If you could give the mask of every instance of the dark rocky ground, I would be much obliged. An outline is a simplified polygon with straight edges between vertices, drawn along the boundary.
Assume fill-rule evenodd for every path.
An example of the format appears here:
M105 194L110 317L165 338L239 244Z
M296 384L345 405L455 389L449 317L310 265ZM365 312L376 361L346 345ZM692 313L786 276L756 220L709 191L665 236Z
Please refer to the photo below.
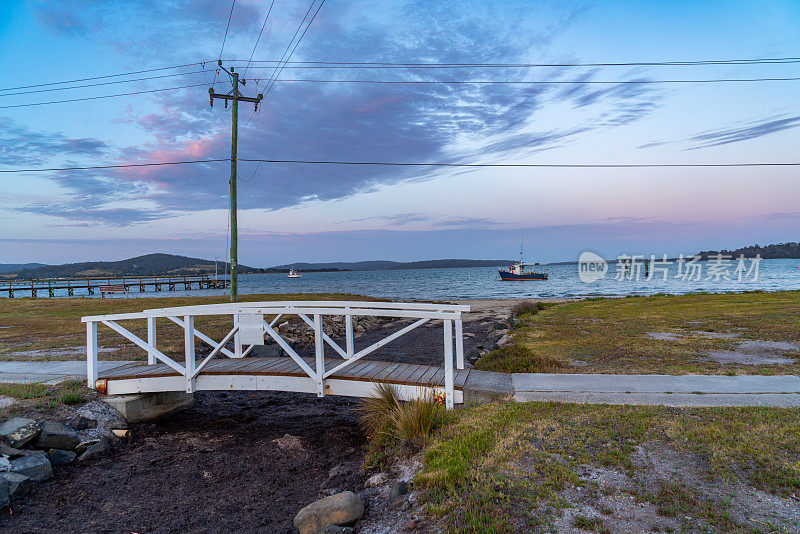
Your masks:
M112 454L85 465L75 464L57 468L55 478L35 486L32 494L0 513L0 532L106 532L110 533L179 532L293 532L293 517L303 506L334 491L362 490L367 474L360 470L366 441L358 426L358 399L339 397L318 398L308 395L277 392L197 392L194 406L150 424L132 425L131 440L116 442ZM419 328L370 355L370 359L441 365L443 332L440 321ZM464 323L466 352L485 336L494 320L484 313ZM368 345L406 324L397 320L357 337L357 349ZM338 475L329 478L330 469L343 465Z

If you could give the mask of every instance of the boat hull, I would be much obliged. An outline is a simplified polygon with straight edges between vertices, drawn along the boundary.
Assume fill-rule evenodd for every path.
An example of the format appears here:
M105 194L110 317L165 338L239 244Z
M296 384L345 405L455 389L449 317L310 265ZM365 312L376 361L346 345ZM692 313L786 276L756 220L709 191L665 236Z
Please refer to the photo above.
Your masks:
M517 274L507 271L499 270L499 274L502 281L517 281L540 280L547 280L549 275L546 272L542 273L531 273Z

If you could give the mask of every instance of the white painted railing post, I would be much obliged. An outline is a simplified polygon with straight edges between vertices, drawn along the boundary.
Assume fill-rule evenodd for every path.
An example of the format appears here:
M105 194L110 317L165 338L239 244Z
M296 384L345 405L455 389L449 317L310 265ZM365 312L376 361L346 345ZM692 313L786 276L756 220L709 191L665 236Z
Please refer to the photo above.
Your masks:
M193 376L195 369L195 351L194 316L184 316L185 365L186 393L193 393L195 390L195 380Z
M90 321L86 323L87 331L87 384L89 388L94 389L98 376L98 365L97 356L98 352L97 339L97 322Z
M445 389L446 409L453 409L454 405L454 381L453 358L453 329L452 320L448 319L444 321L444 343L445 377Z
M242 358L243 356L242 346L241 339L238 330L234 335L234 352L235 358ZM239 315L234 313L233 319L235 328L239 325Z
M147 343L154 348L157 348L156 320L156 317L147 317ZM152 351L148 351L148 360L147 358L148 365L154 365L157 363L157 359Z
M354 354L353 323L352 309L348 307L345 307L347 314L345 317L346 343L346 354L351 358Z
M322 398L325 394L324 381L323 377L325 373L324 350L322 320L322 316L319 314L314 314L314 329L315 345L316 367L318 390L317 395Z
M455 321L455 338L456 360L456 368L460 370L464 370L464 361L463 338L462 321L460 311L457 317L458 317Z

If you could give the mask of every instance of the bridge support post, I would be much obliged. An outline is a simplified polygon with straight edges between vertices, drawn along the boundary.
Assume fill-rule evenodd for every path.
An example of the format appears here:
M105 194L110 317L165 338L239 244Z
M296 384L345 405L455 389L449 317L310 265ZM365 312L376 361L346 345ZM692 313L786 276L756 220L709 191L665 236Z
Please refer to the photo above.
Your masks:
M147 322L147 335L148 345L154 348L157 348L156 318L157 317L148 317ZM148 351L148 365L154 365L157 363L157 359L152 351Z
M325 389L323 377L325 373L324 350L324 346L322 322L322 316L319 314L314 314L314 329L315 345L316 367L318 390L318 397L323 397L325 394Z
M459 318L455 320L455 338L456 360L456 368L460 370L464 370L464 361L463 338L463 330L462 321L459 314Z
M185 352L186 393L193 393L195 390L195 379L191 376L194 374L196 366L195 363L195 345L194 320L194 316L184 316Z
M453 359L453 321L449 319L444 320L444 343L445 377L445 403L448 410L453 409L454 405L454 382Z
M346 354L351 358L354 354L353 325L353 320L352 311L350 308L345 308L348 313L345 317L346 341Z
M98 352L97 339L97 322L87 322L87 377L88 387L94 390L98 375L98 369L97 356Z
M240 358L244 357L242 344L240 335L238 329L234 335L234 352L235 358ZM234 327L239 327L239 315L235 313L233 319Z

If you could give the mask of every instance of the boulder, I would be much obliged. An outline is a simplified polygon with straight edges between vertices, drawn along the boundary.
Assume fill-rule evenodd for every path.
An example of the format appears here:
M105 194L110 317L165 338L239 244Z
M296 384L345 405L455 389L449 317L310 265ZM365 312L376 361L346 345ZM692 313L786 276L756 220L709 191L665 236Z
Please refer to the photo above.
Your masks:
M294 519L294 525L301 534L315 534L320 530L332 525L345 525L356 521L364 515L364 507L359 497L349 490L319 500L312 503L300 510Z
M3 473L0 473L0 484L8 484L8 495L12 501L20 498L27 494L32 489L32 482L30 477L19 473L7 472Z
M389 501L390 503L399 497L407 494L409 490L409 486L408 482L404 481L396 481L392 486L389 493Z
M101 440L96 443L88 447L77 459L77 461L82 462L88 460L107 454L111 449L110 445L107 440Z
M41 429L39 425L35 420L26 418L16 417L6 421L0 425L0 438L11 446L17 448L25 446L39 435Z
M58 449L54 449L50 452L49 457L52 466L64 465L73 462L77 456L76 452L67 450Z
M34 482L40 482L48 479L53 476L52 466L46 454L42 451L37 451L36 453L27 455L10 461L11 465L10 472L24 475L28 477Z
M44 421L41 426L41 432L35 443L36 447L44 449L53 449L74 450L81 440L76 431L71 427L62 423L51 421Z

